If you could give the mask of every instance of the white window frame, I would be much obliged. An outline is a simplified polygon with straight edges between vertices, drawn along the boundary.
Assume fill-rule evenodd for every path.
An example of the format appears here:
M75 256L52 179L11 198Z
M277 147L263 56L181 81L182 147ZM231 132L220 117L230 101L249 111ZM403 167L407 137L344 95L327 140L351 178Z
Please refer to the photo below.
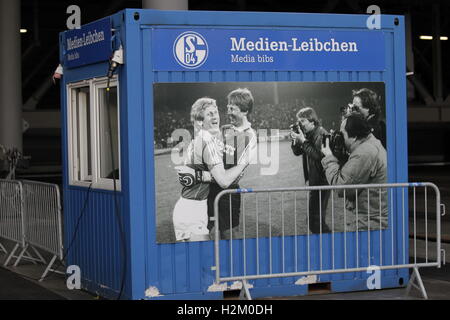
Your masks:
M68 160L69 185L87 187L92 184L92 188L110 190L114 190L114 183L113 179L101 178L100 173L99 112L100 108L99 103L99 89L105 89L107 86L107 77L90 79L68 84L67 87L67 102ZM86 120L87 118L76 112L79 106L74 95L74 90L83 87L89 87L90 117L91 147L91 175L88 175L87 170L88 166L87 159L87 154L84 152L85 148L81 148L80 155L77 150L78 142L79 135L82 141L86 141L86 137L87 131L77 133L78 128L73 121L77 120L81 122L79 127L86 127ZM116 179L116 190L120 191L122 174L121 166L120 122L120 110L119 83L116 75L110 81L110 87L117 87L117 93L118 151L118 157L119 179ZM80 169L81 180L78 179L78 169ZM89 182L84 180L90 179Z
M98 187L103 189L114 190L114 183L113 179L102 178L100 174L101 170L100 143L100 132L99 134L100 126L99 117L100 113L99 96L100 89L107 89L107 78L93 82L93 90L95 102L96 110L95 128L96 136L95 142L96 146L96 156L94 160L97 173L96 175L97 179L96 183ZM114 77L110 82L110 87L117 87L117 116L118 130L117 134L118 144L118 160L119 176L121 179L121 164L120 147L121 149L120 140L120 125L119 92L118 81ZM116 188L119 189L120 187L120 179L116 179Z
M89 177L86 173L87 169L84 169L88 166L86 162L82 163L82 159L87 160L87 155L83 152L85 148L82 148L80 154L78 154L78 143L79 137L77 124L80 119L80 114L76 113L79 107L76 95L73 94L76 88L77 89L85 87L89 88L89 94L91 91L89 81L82 81L68 85L68 108L67 112L68 118L68 137L69 175L71 184L87 186L92 182L93 171L89 181L84 181ZM92 105L91 93L89 96L90 107ZM78 171L80 171L81 176L81 180L78 179ZM86 136L86 132L84 133L80 133L80 135ZM90 114L92 122L92 111ZM91 137L91 148L92 146L92 135ZM92 148L91 150L91 161L92 159Z

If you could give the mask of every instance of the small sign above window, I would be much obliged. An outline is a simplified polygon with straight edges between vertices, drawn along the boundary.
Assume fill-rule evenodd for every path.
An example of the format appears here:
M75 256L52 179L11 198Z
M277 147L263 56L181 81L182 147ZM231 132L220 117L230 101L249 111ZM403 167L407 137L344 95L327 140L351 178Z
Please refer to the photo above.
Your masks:
M75 29L65 32L63 37L64 59L64 66L68 68L72 68L80 66L108 60L111 55L112 50L111 43L111 22L109 18L107 18L82 26L81 29Z

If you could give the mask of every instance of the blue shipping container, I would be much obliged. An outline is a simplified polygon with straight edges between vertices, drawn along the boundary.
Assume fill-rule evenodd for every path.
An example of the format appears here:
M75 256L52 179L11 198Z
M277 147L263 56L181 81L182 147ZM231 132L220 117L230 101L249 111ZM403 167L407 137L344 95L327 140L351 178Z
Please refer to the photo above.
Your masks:
M176 243L162 228L171 222L170 211L165 219L158 212L178 199L172 196L173 188L163 183L169 177L161 168L167 164L158 155L161 149L172 147L165 137L158 139L166 124L164 114L176 122L177 109L161 105L173 103L175 98L185 99L187 120L193 96L209 95L223 105L227 90L243 86L255 88L261 95L255 97L255 108L270 99L270 106L283 105L282 90L317 85L324 95L336 87L349 92L336 94L344 100L351 99L351 88L358 81L363 86L379 90L384 102L386 123L388 176L388 183L407 182L407 114L406 109L404 20L402 16L380 15L381 29L371 30L367 27L368 15L184 11L169 11L126 9L106 18L60 34L60 59L64 69L61 91L63 133L64 225L68 264L78 265L82 273L82 286L87 290L109 298L121 297L128 299L223 299L223 292L211 290L215 280L214 241ZM369 250L374 254L374 260L361 262L361 266L380 262L376 256L381 247L387 248L385 260L389 263L402 259L401 240L406 231L401 229L404 217L396 215L389 228L394 228L395 240L387 228L381 241L374 241L371 248L362 248L367 235L362 234L360 253L349 247L349 267ZM296 278L251 280L253 297L299 295L308 294L308 285L296 285ZM329 283L331 292L366 290L367 274L362 271L345 274L321 275L319 281ZM397 287L407 283L408 269L383 271L382 288ZM111 80L111 90L106 93L109 58L121 45L124 53L123 62ZM317 243L313 243L310 268L317 270L332 263L327 259L319 263ZM281 255L281 240L274 237L273 247L275 259ZM324 235L324 256L328 256L331 247L329 235ZM264 83L279 89L266 97ZM233 253L237 262L242 256L242 242ZM226 240L220 245L226 261L229 253ZM336 239L336 246L342 246L344 239L342 234ZM264 238L260 243L262 255L268 244ZM225 261L221 267L224 274L229 274L228 265ZM254 249L256 239L248 239L247 246ZM113 171L117 180L115 193L111 177ZM108 95L113 116L106 111ZM347 241L353 244L355 235L349 233ZM248 270L254 270L256 266L249 261ZM113 132L118 139L109 139L109 132ZM110 145L117 155L109 156ZM285 244L291 249L295 240ZM307 268L303 260L299 267ZM403 205L397 200L396 209ZM286 270L293 268L289 261ZM243 271L236 267L235 274ZM177 183L177 195L181 188Z

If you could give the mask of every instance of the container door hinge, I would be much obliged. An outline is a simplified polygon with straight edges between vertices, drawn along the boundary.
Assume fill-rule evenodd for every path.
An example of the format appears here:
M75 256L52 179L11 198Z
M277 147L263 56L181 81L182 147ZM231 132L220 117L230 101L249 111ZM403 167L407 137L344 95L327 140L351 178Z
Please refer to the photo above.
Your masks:
M442 211L441 216L445 216L446 212L445 208L445 204L441 203L443 204L440 204L441 208L441 213Z
M445 249L443 249L441 248L442 264L445 265L446 263L446 254Z
M217 267L216 269L216 266L212 266L211 269L212 271L216 271Z

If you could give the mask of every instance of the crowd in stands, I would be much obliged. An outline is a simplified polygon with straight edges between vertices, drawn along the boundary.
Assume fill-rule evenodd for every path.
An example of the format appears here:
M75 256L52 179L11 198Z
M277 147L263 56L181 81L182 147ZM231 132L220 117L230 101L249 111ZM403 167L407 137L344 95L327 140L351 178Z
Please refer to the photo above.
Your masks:
M155 112L154 125L154 137L155 149L169 148L173 146L173 142L171 136L173 131L177 129L185 129L191 132L193 131L193 127L189 117L184 113L178 112Z
M296 100L295 101L276 104L258 104L254 106L253 111L249 117L250 122L255 130L262 129L274 129L285 130L289 129L289 125L296 123L296 115L297 111L307 105L314 107L314 102L308 102ZM173 112L155 112L154 127L155 149L170 148L179 143L172 141L171 134L176 129L188 129L193 135L193 127L189 117L185 112L171 111ZM226 124L228 121L225 110L220 110L221 124ZM326 128L331 128L335 125L322 120L322 125Z

